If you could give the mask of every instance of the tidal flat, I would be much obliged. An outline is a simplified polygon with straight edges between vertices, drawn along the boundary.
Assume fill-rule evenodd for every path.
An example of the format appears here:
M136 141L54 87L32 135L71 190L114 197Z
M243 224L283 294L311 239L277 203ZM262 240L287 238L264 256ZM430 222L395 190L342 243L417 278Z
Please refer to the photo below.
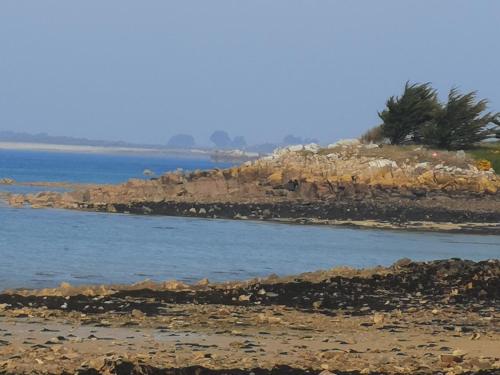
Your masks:
M496 260L478 262L455 260L416 262L404 259L387 268L361 269L341 268L281 278L275 276L242 282L212 283L206 279L192 285L174 281L159 283L146 282L128 286L73 286L66 284L54 289L28 290L0 294L0 370L5 373L86 374L102 373L137 374L215 374L229 373L248 374L313 374L474 373L481 374L498 373L500 366L500 341L498 303L500 288L500 262Z

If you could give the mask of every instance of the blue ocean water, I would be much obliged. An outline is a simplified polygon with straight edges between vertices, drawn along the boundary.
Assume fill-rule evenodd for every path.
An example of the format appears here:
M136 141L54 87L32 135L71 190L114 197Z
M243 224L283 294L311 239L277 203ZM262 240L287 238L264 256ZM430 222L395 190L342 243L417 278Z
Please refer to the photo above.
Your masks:
M192 282L206 277L214 281L245 279L272 274L294 274L342 265L361 267L391 264L398 259L406 257L418 260L426 260L456 257L476 260L500 257L500 242L497 236L490 236L351 229L320 226L302 226L255 222L95 213L47 209L16 209L0 203L0 289L27 287L35 288L56 286L64 281L74 284L107 283L130 283L148 278L159 281L173 278ZM211 167L210 161L100 155L88 155L10 152L0 152L0 177L11 177L26 181L63 179L72 182L117 182L133 177L140 177L144 168L154 169L158 173L178 168L191 169Z
M207 159L179 158L168 157L161 155L156 156L146 155L135 155L93 154L52 152L0 150L0 178L12 178L20 182L45 181L54 182L97 183L116 183L123 182L131 178L144 178L143 171L149 169L158 175L179 168L187 170L204 169L230 166L230 163L215 163Z

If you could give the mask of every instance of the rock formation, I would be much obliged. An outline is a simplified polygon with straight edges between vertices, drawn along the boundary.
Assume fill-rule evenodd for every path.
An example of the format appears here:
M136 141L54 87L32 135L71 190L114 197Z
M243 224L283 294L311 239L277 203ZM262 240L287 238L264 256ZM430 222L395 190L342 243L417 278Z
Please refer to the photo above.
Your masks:
M133 179L121 185L92 186L66 193L45 193L24 196L12 195L10 203L17 206L28 203L35 207L55 207L96 210L175 214L169 209L161 210L160 205L175 204L183 206L178 215L220 217L248 216L259 218L286 216L276 214L272 205L295 207L315 205L334 207L349 206L361 212L373 210L373 215L337 216L330 214L319 215L325 219L385 219L380 212L382 206L391 204L392 209L401 208L407 220L425 220L426 213L422 211L412 217L412 207L431 209L442 207L447 210L462 210L464 215L463 222L467 221L467 212L489 213L489 217L478 218L470 217L471 221L498 222L500 211L500 178L492 169L485 171L477 169L474 161L459 152L434 152L418 147L395 148L390 146L364 145L354 142L339 142L321 150L317 145L295 146L276 150L272 155L228 169L190 172L178 171L147 180ZM262 205L255 210L250 210L249 215L231 211L230 215L217 211L216 204L222 204L226 208L232 205ZM300 208L295 217L315 217ZM267 216L263 211L267 209L272 211ZM393 216L386 219L394 222Z

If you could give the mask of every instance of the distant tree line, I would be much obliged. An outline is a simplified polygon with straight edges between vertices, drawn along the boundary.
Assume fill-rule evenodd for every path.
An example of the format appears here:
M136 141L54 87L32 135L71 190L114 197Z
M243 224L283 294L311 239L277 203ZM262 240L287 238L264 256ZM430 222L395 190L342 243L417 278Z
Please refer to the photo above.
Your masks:
M210 141L214 144L216 148L223 149L244 149L247 145L245 138L242 136L237 136L232 139L227 132L218 130L213 133L210 137ZM186 149L195 147L196 144L193 136L186 134L176 134L170 138L167 144L168 147Z
M302 138L290 134L284 137L282 143L266 143L248 146L245 137L241 136L230 137L226 131L218 130L211 133L210 140L217 149L239 149L262 153L266 153L271 152L278 147L299 144L318 143L318 140L314 138ZM196 146L195 140L193 136L186 134L176 134L169 139L167 146L172 148L187 149L192 148Z
M242 136L237 136L233 139L229 136L227 132L221 130L217 130L211 135L210 140L217 148L222 149L227 149L231 148L236 149L244 149L247 145L245 138Z
M414 84L407 82L402 95L398 97L392 96L387 100L385 109L378 114L383 122L379 127L372 128L360 138L365 141L379 141L386 138L391 144L421 144L449 150L467 149L484 140L500 136L500 113L487 112L488 100L477 100L476 91L462 94L455 88L451 89L445 102L440 102L436 90L431 87L430 83Z
M186 134L179 134L172 136L169 140L166 146L173 148L186 149L193 148L195 145L195 141L193 136Z

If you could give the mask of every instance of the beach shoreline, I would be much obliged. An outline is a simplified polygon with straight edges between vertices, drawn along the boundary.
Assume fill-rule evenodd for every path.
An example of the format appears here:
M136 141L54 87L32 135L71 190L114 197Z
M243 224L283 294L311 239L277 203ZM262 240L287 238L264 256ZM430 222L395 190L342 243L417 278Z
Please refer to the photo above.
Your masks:
M495 374L500 368L498 297L500 270L498 260L474 262L455 259L427 262L413 262L405 258L392 266L369 269L342 268L279 278L275 277L215 284L203 279L191 286L174 280L161 283L144 282L128 286L92 286L72 287L66 283L55 289L0 292L0 372L11 373L42 372L48 374L76 373L81 374L110 373L143 374L221 374L225 372L241 374L394 374L418 373Z
M152 156L156 155L161 156L209 157L214 153L210 150L194 149L186 150L162 148L130 147L102 146L78 145L70 145L37 143L19 142L0 142L0 150L27 151L55 152L66 153L80 153L122 155L139 155Z
M500 235L500 181L494 170L480 171L470 159L463 159L454 154L443 155L441 160L435 160L431 151L412 149L358 145L310 151L278 150L275 154L230 168L187 171L179 170L150 178L134 179L118 184L91 184L83 185L62 183L26 182L20 185L47 188L48 192L37 194L11 194L7 199L14 208L29 205L34 208L61 208L99 212L269 221L287 223L350 226L360 228L374 228ZM58 187L71 188L70 192L49 192ZM17 184L13 180L3 179L4 183Z

